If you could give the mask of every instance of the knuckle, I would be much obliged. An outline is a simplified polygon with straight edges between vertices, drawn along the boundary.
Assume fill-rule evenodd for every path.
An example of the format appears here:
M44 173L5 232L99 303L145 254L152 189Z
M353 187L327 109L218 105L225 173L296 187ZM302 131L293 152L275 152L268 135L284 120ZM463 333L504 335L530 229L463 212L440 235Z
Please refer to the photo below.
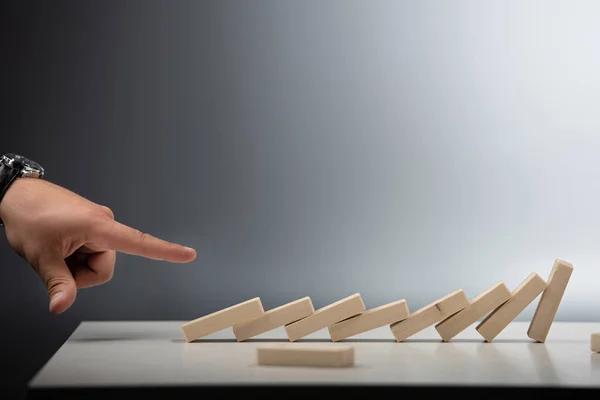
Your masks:
M112 209L106 206L102 206L102 208L103 212L110 218L113 219L115 218L115 215Z
M147 242L149 238L149 234L146 233L139 230L135 230L135 234L136 234L140 242Z
M70 281L67 277L63 276L48 276L48 274L46 274L43 278L46 283L47 289L48 289L48 293L51 294L56 291L57 288L62 285L68 284L71 282Z
M101 218L105 218L106 216L105 212L101 209L100 209L93 207L89 207L84 211L82 217L91 221L97 220L97 219Z

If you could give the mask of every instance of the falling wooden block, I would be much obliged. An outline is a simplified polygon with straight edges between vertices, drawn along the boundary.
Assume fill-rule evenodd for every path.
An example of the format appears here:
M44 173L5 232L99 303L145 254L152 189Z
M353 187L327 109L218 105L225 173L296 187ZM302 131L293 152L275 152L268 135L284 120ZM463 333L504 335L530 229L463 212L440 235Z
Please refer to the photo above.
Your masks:
M329 326L328 329L332 340L336 342L347 338L394 322L403 320L410 315L406 300L403 299L368 310L350 318L341 321Z
M547 288L543 292L536 309L527 333L530 338L539 342L545 342L551 326L557 312L573 270L573 265L561 260L556 260L548 280Z
M246 301L226 308L188 322L182 325L182 331L187 342L189 342L219 331L248 321L258 317L264 313L264 310L260 298L257 297Z
M237 341L241 342L260 334L299 320L313 314L315 311L310 297L305 297L270 310L256 318L246 322L239 324L233 326L233 331Z
M484 337L487 342L490 342L533 301L536 297L542 293L547 286L546 282L536 273L531 273L511 294L511 298L491 313L475 328Z
M257 347L257 361L258 365L269 366L288 366L311 367L332 367L336 368L349 367L354 365L354 348L348 345L330 344L323 346L313 345L315 344L306 345L302 343L286 343L288 344L273 345Z
M447 342L481 318L510 299L511 293L503 282L499 282L489 288L471 301L470 305L453 315L439 322L435 327L443 341Z
M407 318L401 321L391 324L390 328L397 342L401 342L413 335L440 321L449 317L469 306L469 302L463 290L457 290L438 300L414 312Z
M591 351L600 353L600 333L595 333L591 335L591 344L590 342L591 347Z
M360 294L357 293L352 295L324 307L316 311L311 315L298 321L292 323L285 326L286 333L287 333L289 340L293 342L314 332L318 331L345 319L359 314L365 310L365 306Z

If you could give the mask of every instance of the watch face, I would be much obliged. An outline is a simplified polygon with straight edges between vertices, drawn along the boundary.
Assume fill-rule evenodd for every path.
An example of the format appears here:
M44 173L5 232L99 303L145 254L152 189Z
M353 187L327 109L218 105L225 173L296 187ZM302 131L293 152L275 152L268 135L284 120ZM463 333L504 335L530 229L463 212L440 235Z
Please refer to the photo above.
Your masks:
M14 154L10 153L6 153L3 157L3 161L10 166L16 168L29 170L32 172L36 172L43 176L44 170L41 165L36 162L19 155Z

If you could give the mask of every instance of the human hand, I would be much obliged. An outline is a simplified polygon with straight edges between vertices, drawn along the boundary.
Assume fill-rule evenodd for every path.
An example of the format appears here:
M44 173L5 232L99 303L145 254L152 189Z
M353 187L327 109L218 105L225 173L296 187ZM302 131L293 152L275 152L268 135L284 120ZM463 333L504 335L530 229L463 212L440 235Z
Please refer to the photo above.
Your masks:
M177 263L189 262L195 259L197 253L193 249L159 239L115 221L112 211L106 207L92 202L64 188L43 179L20 178L13 183L0 203L0 218L4 222L7 238L12 248L31 265L47 287L49 298L49 311L54 314L61 314L74 303L78 288L86 288L108 282L113 276L117 251L146 258Z

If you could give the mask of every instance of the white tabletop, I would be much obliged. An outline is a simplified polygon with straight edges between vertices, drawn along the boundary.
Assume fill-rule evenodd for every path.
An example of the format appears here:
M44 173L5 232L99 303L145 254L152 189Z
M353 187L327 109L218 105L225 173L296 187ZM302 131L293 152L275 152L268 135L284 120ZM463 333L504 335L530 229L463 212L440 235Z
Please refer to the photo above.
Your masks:
M513 322L491 343L484 342L472 326L447 343L442 342L433 326L401 343L396 343L387 326L348 339L344 342L355 347L355 366L350 368L322 368L258 366L256 362L256 347L267 345L271 342L286 341L285 331L281 328L241 343L236 342L231 329L224 330L192 343L185 343L180 327L183 322L83 322L29 384L31 390L47 388L83 388L165 386L197 386L221 384L311 384L476 385L546 387L600 388L600 354L590 350L590 334L600 331L600 323L576 323L554 322L546 343L536 343L527 337L528 322ZM299 341L324 345L331 344L327 330L321 330Z

